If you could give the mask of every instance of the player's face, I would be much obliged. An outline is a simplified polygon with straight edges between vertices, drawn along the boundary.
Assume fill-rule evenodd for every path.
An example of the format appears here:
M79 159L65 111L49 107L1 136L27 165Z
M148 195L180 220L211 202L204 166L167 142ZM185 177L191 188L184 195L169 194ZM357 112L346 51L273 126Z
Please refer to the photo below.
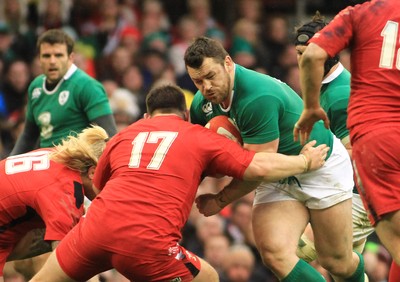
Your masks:
M306 48L306 46L304 45L298 45L294 48L296 48L297 56L297 62L300 63L301 57L304 52Z
M55 44L43 43L40 47L40 51L39 58L41 67L43 72L46 76L46 80L51 83L55 83L59 81L65 74L68 70L72 63L72 54L68 56L67 50L67 46L64 44Z
M188 73L195 85L201 92L204 97L209 101L215 104L219 104L230 98L229 97L232 90L232 85L229 70L232 66L227 66L227 63L232 64L234 63L230 60L223 65L214 61L212 58L205 58L200 68L196 69L188 67Z

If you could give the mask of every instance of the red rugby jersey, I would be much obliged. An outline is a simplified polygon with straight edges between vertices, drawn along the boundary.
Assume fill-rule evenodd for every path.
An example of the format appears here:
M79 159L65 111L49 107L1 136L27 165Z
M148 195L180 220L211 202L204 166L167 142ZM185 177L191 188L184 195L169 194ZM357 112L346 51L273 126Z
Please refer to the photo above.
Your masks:
M84 194L81 177L79 172L71 170L60 164L49 160L48 155L50 149L40 149L31 152L6 158L0 162L0 242L8 242L11 238L7 238L10 231L18 228L18 233L22 235L33 227L46 227L45 240L61 240L79 220L84 212L83 202L84 198ZM20 226L25 226L22 231Z
M88 212L85 224L91 234L95 234L93 239L106 248L126 254L140 254L144 256L150 252L156 252L162 254L168 254L168 248L181 239L181 230L188 218L203 173L207 170L209 174L219 173L233 176L240 179L255 153L244 150L236 143L228 139L198 125L191 124L174 115L166 115L138 121L116 135L108 142L107 146L98 163L93 182L96 187L102 190L93 202Z
M400 121L400 6L397 0L374 0L352 7L348 7L339 13L332 22L313 37L310 41L315 43L325 50L331 57L348 46L351 52L351 94L348 109L348 127L352 141L365 134L379 127L386 126L392 126Z

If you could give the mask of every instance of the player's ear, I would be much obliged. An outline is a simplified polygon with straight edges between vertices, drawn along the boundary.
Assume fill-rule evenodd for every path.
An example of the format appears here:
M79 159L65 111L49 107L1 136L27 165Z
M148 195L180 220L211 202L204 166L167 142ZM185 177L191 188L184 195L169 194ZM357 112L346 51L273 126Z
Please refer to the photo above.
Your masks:
M228 54L225 58L224 65L227 71L232 71L234 64L233 60L232 59Z
M93 166L89 167L88 171L87 175L88 173L88 178L91 180L93 180L95 170L96 166Z
M145 114L143 115L144 119L148 119L151 118L151 115L147 113L143 113Z
M190 118L189 111L187 108L184 112L184 119L185 121L189 121L189 116Z

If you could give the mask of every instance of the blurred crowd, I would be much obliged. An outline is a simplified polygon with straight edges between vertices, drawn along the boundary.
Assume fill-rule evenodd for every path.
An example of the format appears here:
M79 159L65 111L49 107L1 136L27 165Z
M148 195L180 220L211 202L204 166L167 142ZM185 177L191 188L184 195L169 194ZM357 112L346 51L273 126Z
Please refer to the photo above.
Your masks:
M28 86L32 79L41 73L36 56L36 39L43 31L53 28L62 28L76 41L74 63L104 85L119 129L141 118L145 110L144 104L146 93L155 85L167 82L175 83L183 89L189 106L196 89L186 71L183 56L188 45L194 37L203 35L220 40L235 62L246 67L271 75L287 83L300 95L299 78L296 53L292 40L293 31L300 22L290 8L295 6L295 0L224 0L140 0L0 0L0 159L8 156L23 125ZM205 258L221 273L221 281L279 281L263 265L255 247L251 227L252 193L226 208L218 215L206 218L198 213L195 207L184 231L183 246ZM364 252L366 268L371 282L386 281L391 258L387 252L373 237L368 243ZM229 179L207 179L199 187L199 193L218 191ZM330 17L344 7L343 1L315 1L309 1L316 7L332 7L326 17ZM109 273L103 275L103 281L125 281ZM345 67L350 69L347 53L343 53L340 58ZM315 268L320 268L315 261ZM327 281L333 281L327 276Z

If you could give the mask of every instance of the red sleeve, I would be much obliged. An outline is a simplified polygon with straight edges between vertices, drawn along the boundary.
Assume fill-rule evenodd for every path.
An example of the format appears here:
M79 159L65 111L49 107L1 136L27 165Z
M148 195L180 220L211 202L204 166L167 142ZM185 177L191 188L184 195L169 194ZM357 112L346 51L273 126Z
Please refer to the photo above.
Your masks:
M207 166L206 174L210 175L214 175L221 174L231 176L238 179L242 179L245 171L251 162L254 156L255 152L246 150L242 148L239 144L229 139L209 130L205 131L210 131L208 137L204 137L198 140L208 140L208 143L202 145L209 147L213 154L210 162Z
M325 27L319 32L314 35L310 42L315 43L326 51L330 57L334 57L337 54L342 50L349 46L352 39L354 30L353 27L353 18L355 7L348 7L343 10Z

